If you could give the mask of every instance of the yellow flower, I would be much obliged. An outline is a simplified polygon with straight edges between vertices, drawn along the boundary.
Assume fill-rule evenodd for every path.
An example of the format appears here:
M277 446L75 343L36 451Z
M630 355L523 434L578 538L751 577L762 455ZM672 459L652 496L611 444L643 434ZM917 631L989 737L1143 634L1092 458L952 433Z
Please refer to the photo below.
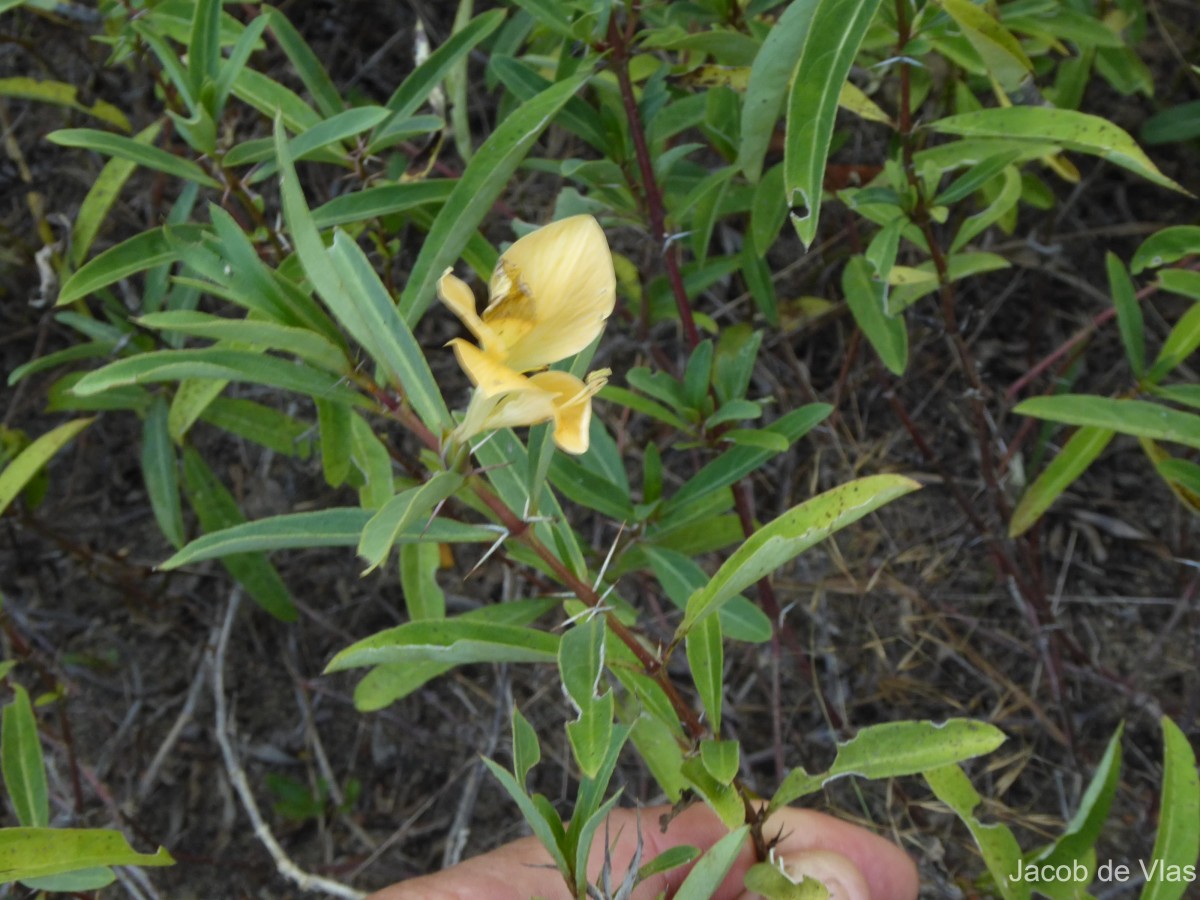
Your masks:
M586 453L592 396L604 385L608 370L591 373L585 382L567 373L552 371L526 375L580 352L598 336L615 303L615 279L612 260L604 233L594 218L583 214L552 223L519 239L500 257L489 284L489 303L481 315L476 312L473 291L448 269L438 282L438 296L475 336L480 346L460 338L451 341L457 360L476 388L466 414L453 436L462 442L483 431L554 421L557 446L570 453Z

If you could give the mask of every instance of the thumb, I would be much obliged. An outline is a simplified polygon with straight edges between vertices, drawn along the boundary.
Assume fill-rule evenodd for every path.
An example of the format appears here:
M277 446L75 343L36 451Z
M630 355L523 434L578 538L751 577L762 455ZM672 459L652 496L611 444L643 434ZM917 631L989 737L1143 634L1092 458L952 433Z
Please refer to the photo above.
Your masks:
M837 852L825 850L796 851L776 858L776 863L790 880L798 884L806 878L815 879L824 885L831 900L872 900L866 879L862 873L850 859ZM760 900L760 894L747 892L740 895L736 900Z

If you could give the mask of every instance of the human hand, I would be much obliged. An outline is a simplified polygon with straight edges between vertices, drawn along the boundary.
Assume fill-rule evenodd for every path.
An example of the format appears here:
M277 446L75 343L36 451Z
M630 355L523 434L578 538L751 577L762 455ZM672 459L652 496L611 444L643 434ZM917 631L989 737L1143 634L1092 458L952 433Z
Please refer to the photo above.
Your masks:
M782 859L793 876L807 875L825 883L833 900L916 900L918 887L916 868L906 854L892 843L864 829L820 812L787 808L770 817L764 829L764 835L783 834L775 848L776 859ZM569 897L567 888L545 849L535 838L523 838L439 873L399 883L372 895L368 900L529 900L534 897L558 900ZM612 863L613 880L618 884L634 855L637 841L637 815L642 820L643 864L671 847L688 844L706 851L727 832L709 808L696 804L671 820L665 834L658 826L659 818L670 811L670 807L615 810L609 818L608 833L613 836ZM715 896L716 900L750 900L741 886L746 872L755 861L750 846L744 849ZM651 900L662 893L671 898L691 867L682 867L646 880L634 893L634 900ZM594 878L603 863L603 828L599 829L589 862L589 875Z

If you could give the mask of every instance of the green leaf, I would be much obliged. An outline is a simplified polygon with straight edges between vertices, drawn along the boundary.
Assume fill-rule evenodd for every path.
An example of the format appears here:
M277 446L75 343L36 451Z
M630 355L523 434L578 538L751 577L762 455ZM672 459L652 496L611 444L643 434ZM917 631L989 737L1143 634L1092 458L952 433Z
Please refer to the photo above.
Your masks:
M890 372L898 376L903 374L906 368L908 356L908 335L905 321L902 316L889 314L887 310L887 297L888 287L886 281L872 276L867 260L861 256L853 256L843 269L842 286L847 303L856 322Z
M655 875L663 873L687 864L699 857L701 852L697 847L686 845L678 845L665 850L644 865L638 870L636 880L641 882Z
M775 454L775 450L747 447L735 447L726 451L706 465L670 498L664 504L661 519L665 522L689 502L732 484L756 469ZM832 406L817 403L804 406L789 412L764 429L782 436L790 442L794 442L826 418L832 410Z
M332 117L344 109L344 103L338 90L322 66L318 58L284 14L275 8L264 5L263 14L269 17L271 31L293 65L296 72L316 103L318 109L325 118Z
M425 101L447 74L467 53L496 29L506 16L505 10L495 9L483 13L458 30L437 49L403 81L386 103L387 107L394 111L396 119L410 117Z
M1200 254L1200 226L1171 226L1157 231L1140 245L1132 258L1131 267L1133 274L1139 274L1148 268L1156 268L1176 262L1188 256Z
M673 604L682 610L686 608L686 602L693 592L703 586L708 580L707 574L690 556L649 543L641 547L661 587ZM771 621L762 610L744 597L736 597L719 610L723 636L733 640L760 643L770 640L772 633Z
M457 181L450 179L431 179L425 181L401 184L384 185L342 195L311 211L314 224L321 229L390 215L420 206L445 202Z
M336 156L345 157L345 152L340 145L372 128L389 115L388 111L382 107L368 106L346 110L295 136L289 142L288 148L291 160L317 159L325 151L332 150ZM227 157L226 164L231 165L253 162L264 162L244 180L246 184L255 184L276 173L278 166L272 141L267 140L257 146L257 151L238 158L236 163ZM233 156L235 151L231 151L229 157Z
M603 615L585 613L586 621L574 625L563 634L559 647L558 663L562 685L568 696L577 704L581 706L591 700L598 694L604 667L605 622Z
M1033 64L1013 34L983 8L975 5L968 0L939 0L940 4L958 25L967 39L982 59L987 68L1006 91L1015 91L1033 71Z
M352 364L343 351L320 334L305 328L283 325L269 321L229 318L191 310L175 310L142 316L135 320L143 327L230 342L236 341L244 349L282 350L291 353L321 369L342 376L352 369Z
M726 785L731 784L738 773L740 765L740 743L735 740L703 740L700 744L701 759L708 772L719 782Z
M1137 378L1141 378L1145 369L1145 348L1142 313L1136 297L1133 284L1121 260L1109 251L1106 255L1106 265L1109 284L1115 306L1119 331L1125 350L1126 356Z
M483 762L499 781L509 795L517 804L523 816L540 843L546 850L564 878L571 884L571 869L566 860L562 846L561 821L556 829L549 816L545 815L534 801L512 775L490 759L484 758Z
M1019 170L1014 166L1009 166L1002 171L1003 182L995 198L986 208L964 220L955 236L950 248L952 254L957 252L971 240L1011 211L1019 202L1022 192L1022 179Z
M186 447L183 458L183 485L189 501L202 527L206 532L216 532L244 523L244 517L235 499L194 449ZM222 557L221 563L229 573L265 611L281 621L289 622L297 619L297 613L287 589L276 570L261 553L241 553Z
M105 101L97 99L89 106L79 100L77 86L57 81L41 80L25 77L0 78L0 96L48 103L74 110L104 121L125 132L131 131L129 120L120 109Z
M278 122L275 131L276 150L280 161L284 215L295 240L300 261L307 275L337 318L385 371L394 386L404 391L407 399L427 426L435 430L450 425L450 416L420 348L361 249L342 233L336 234L333 249L327 252L307 207Z
M354 691L354 707L361 712L379 710L408 695L429 681L453 669L453 665L427 661L407 661L402 663L379 665L370 670L359 682ZM561 603L552 597L528 600L519 600L481 607L464 614L463 619L519 625L527 624Z
M1128 133L1103 118L1071 110L1024 106L986 109L935 120L930 126L935 131L967 137L992 137L1055 144L1064 148L1100 157L1137 174L1154 183L1191 196L1189 192L1161 173Z
M536 731L514 703L512 714L513 758L514 774L517 782L523 786L526 782L528 773L541 760L541 750Z
M942 723L926 721L900 721L865 727L848 741L838 744L838 752L831 768L820 775L810 775L801 768L789 773L771 800L771 809L778 809L836 779L852 775L868 779L891 778L922 773L992 752L1006 740L1005 735L994 726L978 720L952 719Z
M613 722L615 710L614 693L610 690L599 697L589 698L580 705L580 713L577 719L567 723L566 730L573 754L583 774L589 778L594 778L599 772L604 762L613 730Z
M0 472L0 515L4 512L13 501L58 452L95 419L89 418L75 420L61 425L42 435L27 446Z
M720 733L723 692L723 643L719 617L709 616L700 621L686 633L686 653L692 677L714 735Z
M744 825L727 834L712 846L695 865L674 896L674 900L710 900L732 867L743 846L750 827Z
M1164 743L1164 769L1160 802L1159 825L1149 865L1159 864L1157 875L1151 874L1140 896L1142 900L1176 900L1187 892L1190 879L1168 880L1171 867L1176 867L1176 871L1195 866L1200 850L1200 777L1197 772L1196 755L1187 737L1170 718L1163 717L1161 721Z
M461 254L469 239L506 186L510 177L554 116L590 77L590 68L553 85L509 114L474 154L449 197L437 216L423 244L399 303L401 313L410 325L418 320L433 299L435 282Z
M141 462L143 477L154 516L162 533L176 549L181 548L186 543L179 490L178 461L168 430L167 415L167 405L163 398L155 396L143 425Z
M916 481L898 475L877 475L848 482L795 507L751 535L719 569L708 584L689 599L686 614L676 634L682 636L742 591L813 545L885 504L920 487Z
M766 900L827 900L830 896L828 889L819 881L811 877L801 876L801 882L796 882L779 867L770 862L761 862L751 866L744 879L744 886L747 891Z
M1039 397L1024 401L1013 409L1015 413L1072 425L1088 425L1136 436L1179 443L1200 449L1200 417L1147 401L1111 398L1089 395L1064 394L1051 397Z
M20 684L13 684L14 698L4 709L0 723L0 757L6 790L14 812L21 825L28 827L43 827L49 824L48 789L42 751L36 718L27 692Z
M1190 357L1200 344L1200 303L1195 303L1179 320L1172 329L1164 343L1146 379L1149 383L1156 383ZM1200 277L1197 277L1197 287L1200 287ZM1163 279L1170 273L1162 272ZM1200 275L1200 273L1181 273Z
M103 168L89 189L72 224L72 228L69 258L72 266L78 268L84 261L111 208L117 199L125 183L136 168L136 164L126 159L111 159ZM149 144L156 139L162 124L155 122L135 136L133 140Z
M648 713L643 713L634 723L630 735L640 757L663 792L673 803L678 802L689 785L682 775L683 755L676 738L669 727L658 718Z
M193 563L237 553L286 549L303 549L321 547L357 547L363 529L372 516L370 511L355 506L281 515L249 522L199 537L160 565L161 570L171 570ZM397 541L425 541L433 543L493 542L497 535L493 529L471 525L438 517L424 529L424 523L417 523L409 533L398 536Z
M178 259L178 250L167 237L167 226L142 233L103 252L84 265L65 282L55 305L61 306L84 297L131 275ZM182 239L197 240L203 232L198 226L170 227L170 232Z
M976 275L1009 267L1011 263L1002 256L986 252L966 252L952 254L947 260L946 280L953 282ZM931 261L913 267L913 271L933 276L913 283L895 285L890 291L887 303L887 312L895 316L921 298L937 290L939 285L935 266ZM900 267L896 267L892 271L893 277Z
M117 361L87 374L76 383L73 390L78 396L91 396L124 385L172 382L190 378L256 383L331 400L339 400L361 406L370 405L368 400L349 387L338 377L283 359L251 351L207 348L206 349L153 351Z
M410 531L418 524L427 524L436 507L457 491L466 481L461 474L451 471L439 471L423 484L396 495L383 505L364 528L357 552L369 563L364 575L383 564L400 536Z
M740 143L737 164L753 184L759 182L765 157L770 145L798 59L797 52L803 52L804 38L810 31L818 6L817 0L796 0L789 4L767 35L753 62L743 105ZM767 227L765 223L754 227L755 243L759 250L766 252L779 230ZM778 186L783 196L783 169L780 165ZM776 219L775 213L761 218Z
M1080 806L1060 837L1029 861L1037 864L1040 868L1045 865L1056 866L1082 860L1094 847L1108 818L1109 811L1120 781L1121 751L1120 743L1124 727L1120 724L1112 737L1080 802Z
M816 7L799 45L799 55L788 100L784 166L784 189L796 230L806 247L810 246L816 234L822 195L822 184L841 90L880 0L814 0Z
M321 123L322 117L295 93L267 76L249 68L244 68L237 74L232 87L233 94L269 119L281 116L286 127L294 133L300 133Z
M549 478L554 487L569 499L581 505L594 510L617 521L628 521L634 519L634 512L626 493L618 486L562 453L547 449L552 455L548 471Z
M441 549L439 545L427 542L403 543L399 551L401 585L409 618L413 621L445 618L445 597L435 577L441 563Z
M90 867L38 878L26 878L21 880L21 885L40 891L55 893L78 893L98 890L115 882L116 876L110 867Z
M1028 530L1054 502L1090 465L1106 447L1114 435L1114 430L1092 426L1086 426L1078 429L1056 457L1022 496L1012 515L1009 527L1009 537L1016 537Z
M134 851L120 832L98 829L28 828L0 828L0 883L48 876L97 866L114 865L162 866L173 865L174 860L166 850L160 847L155 854L141 854Z
M215 83L213 109L218 116L223 110L234 84L245 68L251 54L262 45L261 36L270 20L266 15L259 15L248 23L231 51L230 56L219 63L219 70Z
M310 455L312 447L311 424L268 406L243 398L218 397L212 401L200 416L203 421L283 455L296 458L305 459Z
M429 661L454 665L487 662L554 662L557 656L559 637L541 630L519 626L477 622L460 618L412 622L380 632L339 652L325 668L326 673L370 665L422 661Z
M206 82L216 82L222 61L220 43L221 0L197 0L194 6L192 27L187 50L188 80L192 97L199 98Z
M1027 900L1031 895L1030 885L1025 881L1012 881L1009 876L1019 871L1023 860L1020 848L1011 831L1001 823L986 825L978 821L972 813L983 800L957 764L952 764L922 773L936 797L952 809L966 825L979 848L985 864L1001 897L1005 900Z
M61 146L87 149L113 157L129 160L141 166L207 187L219 190L222 186L204 171L197 163L153 146L142 143L130 138L92 129L64 129L47 134L48 140Z

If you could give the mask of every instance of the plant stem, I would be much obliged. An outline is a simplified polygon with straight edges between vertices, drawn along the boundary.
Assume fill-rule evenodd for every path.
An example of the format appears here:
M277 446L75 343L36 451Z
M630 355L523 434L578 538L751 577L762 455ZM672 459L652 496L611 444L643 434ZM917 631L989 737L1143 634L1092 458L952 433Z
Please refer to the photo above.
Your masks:
M681 273L677 248L668 239L662 193L657 183L649 150L637 105L629 70L628 41L630 34L621 32L614 15L609 22L608 40L612 51L612 67L616 76L630 131L643 188L645 205L653 236L661 247L664 263L688 346L694 348L700 340ZM632 14L626 32L630 32L635 21Z

